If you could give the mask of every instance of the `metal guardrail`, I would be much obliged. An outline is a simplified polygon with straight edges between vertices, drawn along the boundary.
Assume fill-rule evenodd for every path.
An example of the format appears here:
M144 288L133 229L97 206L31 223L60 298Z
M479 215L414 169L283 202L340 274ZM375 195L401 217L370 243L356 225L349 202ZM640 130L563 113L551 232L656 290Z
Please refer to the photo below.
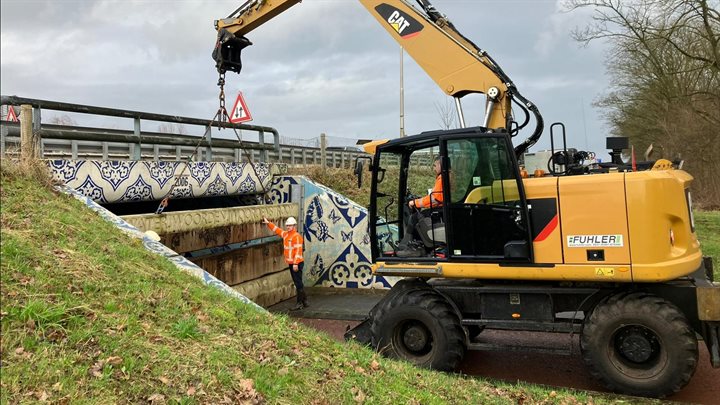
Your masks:
M254 160L286 163L292 165L317 165L323 161L322 150L318 148L284 145L280 145L278 131L271 127L242 124L220 123L202 119L92 106L10 96L0 96L0 105L31 105L33 109L33 132L41 138L41 153L42 158L63 159L144 160L180 160L190 155L198 144L201 148L194 160L209 161L241 161L244 153ZM67 112L134 119L134 130L127 130L47 124L40 122L42 109ZM188 135L141 131L141 120L202 126L207 129L203 137ZM0 133L0 154L4 155L20 148L20 124L3 121ZM213 128L232 128L257 132L258 142L211 138ZM325 150L325 160L329 167L349 167L357 156L363 155L363 152ZM264 143L265 132L273 134L273 144Z

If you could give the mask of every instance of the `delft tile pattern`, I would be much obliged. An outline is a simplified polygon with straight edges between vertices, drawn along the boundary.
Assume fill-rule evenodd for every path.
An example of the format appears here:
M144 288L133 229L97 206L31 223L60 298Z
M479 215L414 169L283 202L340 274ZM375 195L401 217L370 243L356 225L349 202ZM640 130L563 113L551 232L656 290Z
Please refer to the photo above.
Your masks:
M269 198L273 204L290 202L290 189L292 185L302 184L304 203L302 210L303 235L305 240L305 263L304 281L305 285L326 287L387 289L393 286L400 278L375 276L371 272L371 244L368 228L368 214L367 209L326 187L311 181L302 176L275 176L270 190ZM391 235L380 235L387 238Z
M230 296L252 306L261 311L265 310L243 295L233 289L184 257L175 252L164 245L149 238L141 231L96 203L92 198L68 186L57 187L60 191L71 195L85 204L91 209L96 212L105 220L112 223L122 231L132 237L142 239L145 248L154 253L162 256L173 263L179 269L188 273L201 280L205 284L219 289Z
M252 165L248 163L198 162L146 161L57 160L49 160L48 165L51 169L55 178L100 204L135 201L160 201L172 191L170 198L186 198L231 195L241 195L261 193L269 188L273 175L284 172L279 165L257 162Z

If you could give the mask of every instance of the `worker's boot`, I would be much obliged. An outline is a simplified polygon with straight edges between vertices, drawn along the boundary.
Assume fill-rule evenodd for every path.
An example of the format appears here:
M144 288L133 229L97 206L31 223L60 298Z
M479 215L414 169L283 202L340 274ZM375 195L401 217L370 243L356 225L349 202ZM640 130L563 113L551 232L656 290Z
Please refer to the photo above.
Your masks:
M424 256L426 253L424 246L420 242L413 240L407 244L407 248L397 251L396 255L401 258L418 257Z
M302 292L298 292L297 294L296 301L296 305L289 310L293 311L297 311L302 309L303 308L302 301L302 297L301 297L303 293Z
M309 306L307 298L307 295L303 290L302 295L302 302L303 308L307 308Z
M412 233L408 232L407 231L401 240L400 240L398 244L397 249L399 251L407 250L410 243L413 240Z
M297 301L296 305L290 310L295 311L300 310L307 306L307 297L305 291L301 291L297 293Z

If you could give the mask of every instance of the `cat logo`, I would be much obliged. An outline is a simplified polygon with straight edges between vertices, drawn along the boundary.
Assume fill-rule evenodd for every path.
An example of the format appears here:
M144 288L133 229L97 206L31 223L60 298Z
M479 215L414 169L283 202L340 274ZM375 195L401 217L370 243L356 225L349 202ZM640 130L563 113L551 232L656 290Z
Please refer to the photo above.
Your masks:
M386 22L391 26L394 31L404 39L409 39L417 36L424 27L421 24L406 13L390 5L383 3L374 8Z

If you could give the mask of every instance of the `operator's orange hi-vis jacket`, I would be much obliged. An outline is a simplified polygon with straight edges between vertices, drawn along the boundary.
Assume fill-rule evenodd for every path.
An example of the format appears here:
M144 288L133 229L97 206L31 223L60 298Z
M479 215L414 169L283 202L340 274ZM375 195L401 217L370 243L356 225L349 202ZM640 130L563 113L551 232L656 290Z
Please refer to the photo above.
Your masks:
M417 208L423 208L438 207L442 206L443 202L443 186L442 182L441 175L437 175L434 186L430 194L420 198L415 199L414 203Z
M300 263L304 261L303 254L303 237L294 229L291 231L284 231L271 222L267 224L267 225L272 232L283 238L284 252L284 257L287 264L291 265Z

